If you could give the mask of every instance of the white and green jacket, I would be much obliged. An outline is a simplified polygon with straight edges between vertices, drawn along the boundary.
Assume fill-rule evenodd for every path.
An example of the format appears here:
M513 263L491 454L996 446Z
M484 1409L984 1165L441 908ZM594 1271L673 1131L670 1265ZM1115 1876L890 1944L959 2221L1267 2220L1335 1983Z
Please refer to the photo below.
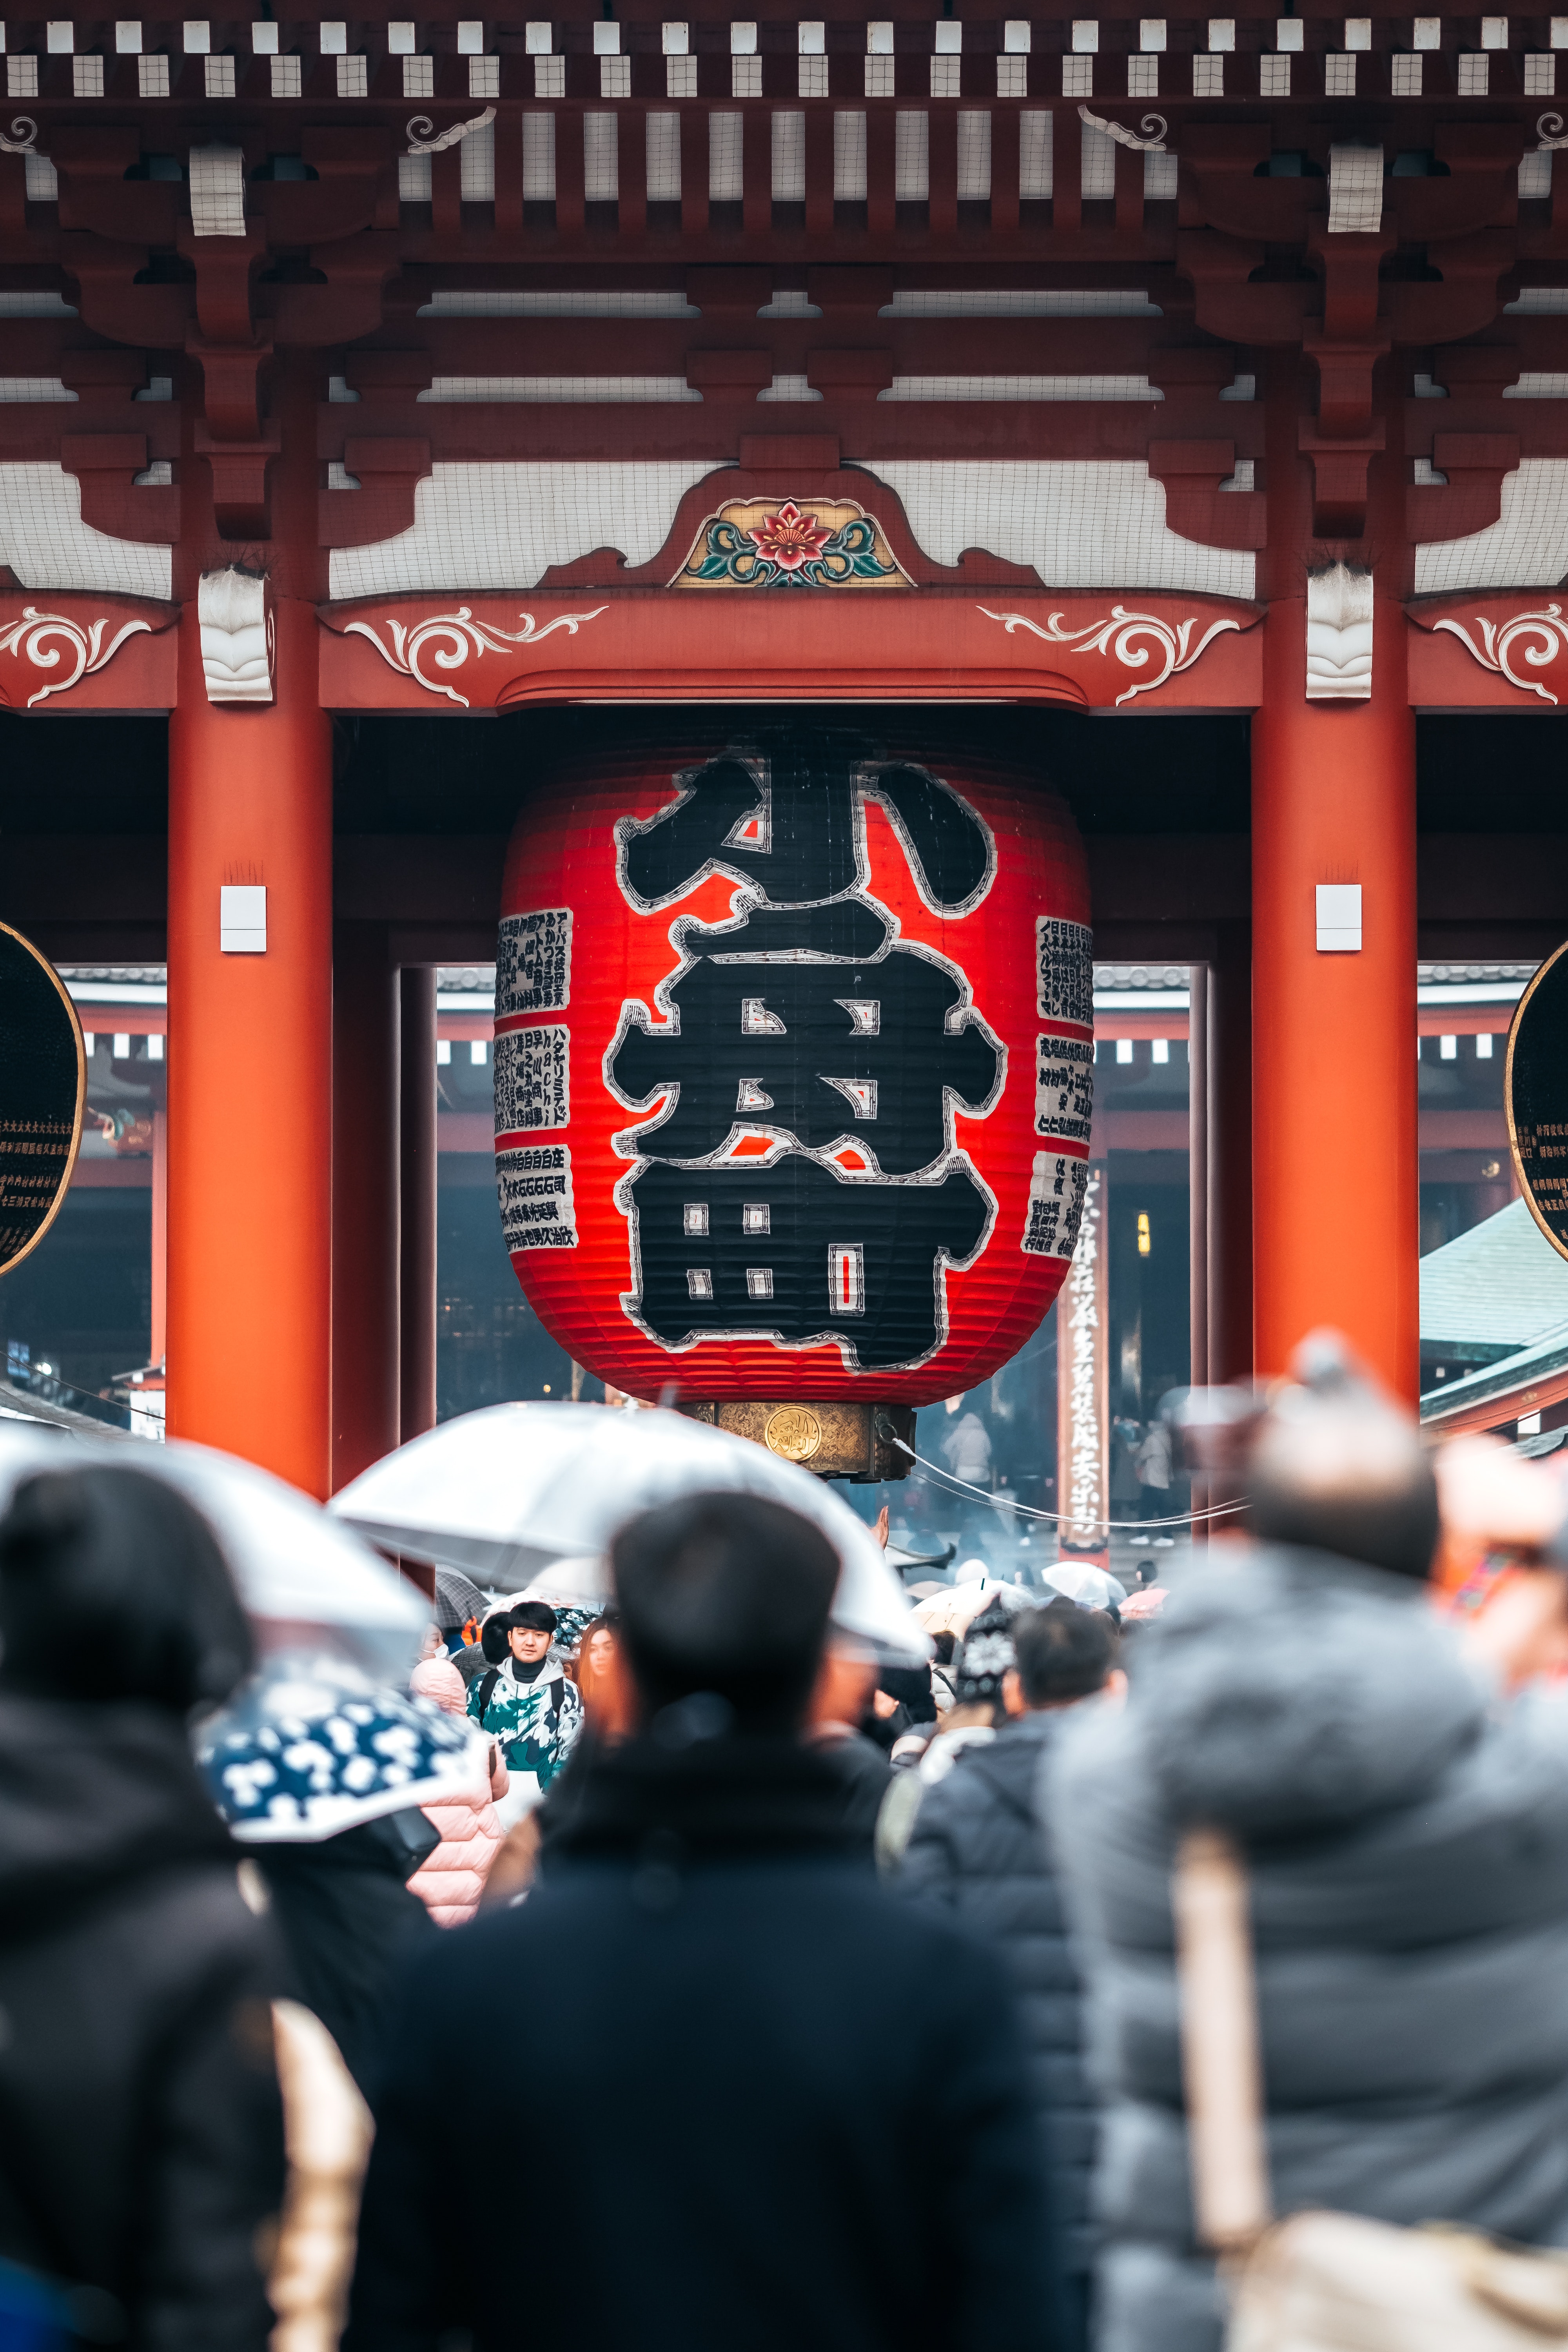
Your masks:
M578 1689L554 1660L547 1659L532 1681L519 1680L515 1661L510 1659L475 1677L468 1691L468 1714L498 1741L510 1772L533 1774L542 1792L564 1763L581 1731L584 1716Z

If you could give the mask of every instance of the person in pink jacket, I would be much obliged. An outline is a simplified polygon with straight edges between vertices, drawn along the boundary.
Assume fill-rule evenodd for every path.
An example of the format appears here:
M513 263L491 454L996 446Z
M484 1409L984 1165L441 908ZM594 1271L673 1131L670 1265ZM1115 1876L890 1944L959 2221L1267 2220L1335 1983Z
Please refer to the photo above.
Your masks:
M482 1773L470 1792L422 1809L443 1841L408 1883L439 1927L454 1927L471 1919L479 1907L487 1876L505 1835L494 1802L507 1793L509 1775L496 1742L487 1743L488 1777ZM458 1718L466 1716L466 1688L461 1675L444 1654L425 1657L410 1675L410 1690Z

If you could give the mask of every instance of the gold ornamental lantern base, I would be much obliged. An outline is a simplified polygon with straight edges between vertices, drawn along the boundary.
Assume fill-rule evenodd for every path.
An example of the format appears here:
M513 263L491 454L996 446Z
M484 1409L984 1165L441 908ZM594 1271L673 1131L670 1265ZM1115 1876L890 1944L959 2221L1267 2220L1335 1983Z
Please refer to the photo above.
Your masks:
M721 1402L681 1402L678 1409L690 1418L743 1436L826 1478L842 1478L856 1484L899 1481L909 1474L914 1440L915 1411L912 1406L814 1401L809 1403L788 1401L749 1401Z

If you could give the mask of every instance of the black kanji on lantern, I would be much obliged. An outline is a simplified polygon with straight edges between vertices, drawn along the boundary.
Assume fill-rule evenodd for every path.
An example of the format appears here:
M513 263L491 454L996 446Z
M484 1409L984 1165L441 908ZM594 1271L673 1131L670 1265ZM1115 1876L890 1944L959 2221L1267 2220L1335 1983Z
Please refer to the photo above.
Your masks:
M719 1334L774 1335L790 1345L829 1339L849 1342L861 1370L889 1369L927 1357L941 1340L936 1262L971 1259L989 1224L990 1202L963 1162L932 1183L897 1185L848 1181L805 1153L789 1152L771 1165L683 1170L660 1161L646 1162L626 1186L634 1213L643 1324L669 1348Z
M744 952L749 923L738 932L686 933L683 944L689 954L695 937L721 942L729 952L701 955L660 992L670 1018L655 1029L627 1025L606 1067L618 1094L638 1107L670 1089L672 1108L642 1139L672 1161L704 1159L722 1148L737 1126L786 1133L806 1150L826 1150L847 1132L873 1168L885 1176L914 1174L942 1160L952 1143L949 1097L975 1116L994 1098L1001 1053L971 1012L951 1029L949 1018L966 1013L966 990L952 964L914 949L884 944L877 961L804 961L812 927L798 922L803 961L759 961Z
M987 829L962 798L924 770L904 762L868 763L840 740L803 730L767 739L759 757L724 756L678 779L682 797L647 824L629 819L617 828L622 886L629 900L642 911L677 901L707 875L720 871L755 887L759 898L773 906L801 906L839 898L868 879L861 798L874 797L901 836L914 877L930 905L960 913L983 896L994 872L994 850Z
M667 1347L723 1333L802 1344L835 1337L864 1370L909 1364L928 1356L944 1338L943 1265L970 1263L989 1232L994 1202L953 1143L954 1108L984 1116L999 1096L1005 1055L974 1006L963 968L931 950L900 940L895 918L871 893L864 803L874 800L891 823L925 903L956 915L978 904L994 873L994 844L973 809L940 780L910 763L868 763L841 740L795 730L679 777L680 799L654 819L617 827L622 890L641 909L670 905L714 872L743 886L730 921L672 925L680 962L656 992L656 1010L629 1002L605 1065L606 1080L631 1109L666 1098L661 1116L635 1132L639 1164L617 1193L630 1222L634 1286L627 1310Z

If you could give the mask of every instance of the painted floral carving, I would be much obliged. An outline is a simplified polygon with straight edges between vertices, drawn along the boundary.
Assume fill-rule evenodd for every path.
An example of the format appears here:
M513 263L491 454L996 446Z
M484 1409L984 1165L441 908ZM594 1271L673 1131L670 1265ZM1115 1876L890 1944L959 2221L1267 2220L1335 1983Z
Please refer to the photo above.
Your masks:
M821 501L804 510L795 499L735 501L705 520L675 584L681 587L900 587L909 583L874 518L849 500Z
M1010 636L1022 628L1047 642L1079 653L1110 654L1126 669L1147 667L1152 656L1162 664L1157 672L1132 684L1116 698L1118 706L1162 687L1173 677L1191 668L1218 635L1239 631L1242 624L1228 616L1211 623L1194 646L1191 640L1199 622L1196 616L1173 624L1157 615L1130 611L1118 604L1108 617L1075 630L1066 630L1062 613L1051 614L1044 628L1024 614L994 612L978 606L984 616L999 622Z
M575 636L581 625L599 616L607 607L586 613L559 615L537 628L531 614L519 614L524 626L515 633L492 628L473 618L471 608L466 605L450 614L432 615L410 627L389 614L385 622L392 646L384 646L375 632L379 624L356 620L344 625L342 634L359 635L370 643L388 666L428 692L447 698L461 707L469 708L468 698L426 674L421 665L426 651L437 668L451 671L489 652L502 653L540 642L560 628Z
M1455 635L1481 667L1504 678L1510 685L1555 706L1559 698L1543 683L1520 675L1511 665L1516 653L1530 668L1548 668L1568 646L1568 623L1559 604L1551 604L1542 610L1519 613L1500 624L1479 613L1473 619L1480 643L1474 641L1466 624L1451 616L1434 621L1431 628Z
M26 606L21 619L0 631L0 651L24 660L39 672L62 668L62 674L28 697L28 709L52 696L68 691L85 677L103 669L126 640L136 634L153 634L150 622L139 619L124 622L105 645L110 620L105 616L83 625L72 618Z
M830 530L822 526L815 514L803 513L792 499L747 532L762 555L788 573L800 571L809 559L816 558L835 535Z

